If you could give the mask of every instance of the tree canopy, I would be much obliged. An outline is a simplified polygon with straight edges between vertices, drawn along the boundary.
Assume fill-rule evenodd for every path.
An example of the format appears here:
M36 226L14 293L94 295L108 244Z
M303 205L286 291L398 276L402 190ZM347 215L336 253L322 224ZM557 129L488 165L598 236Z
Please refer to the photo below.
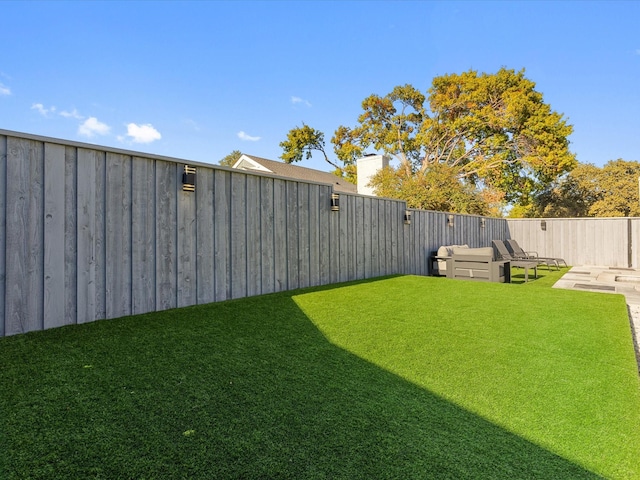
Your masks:
M516 210L511 216L573 217L607 217L640 216L639 182L640 176L640 162L619 159L610 161L601 168L591 164L580 164L548 189L540 194L535 203L537 207L527 210Z
M385 96L371 95L362 102L363 110L355 127L338 126L332 139L336 156L345 166L351 165L369 149L390 155L399 161L395 174L376 175L371 185L381 192L416 192L414 196L405 199L423 208L435 208L434 204L419 200L427 194L417 195L416 185L429 189L440 188L436 178L442 179L442 171L447 170L448 187L460 193L473 191L481 197L499 199L504 202L526 205L551 183L576 165L575 156L569 150L568 137L573 131L561 114L554 112L524 73L503 68L494 74L479 73L473 70L459 74L450 74L434 78L426 96L411 85L397 86ZM298 135L302 129L294 129L296 138L302 138L301 143L283 142L285 160L297 161L318 145L306 140L320 140L322 151L328 161L323 138L316 135L306 139Z

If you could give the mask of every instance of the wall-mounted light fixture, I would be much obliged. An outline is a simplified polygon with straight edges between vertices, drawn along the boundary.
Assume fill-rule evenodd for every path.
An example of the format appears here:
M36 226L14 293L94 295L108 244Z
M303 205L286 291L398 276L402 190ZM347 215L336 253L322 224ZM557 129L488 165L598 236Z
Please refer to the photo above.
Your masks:
M454 226L454 216L453 214L449 214L447 217L447 226L452 227Z
M335 212L339 211L340 207L339 206L339 194L335 193L331 193L331 211L335 211Z
M480 228L485 228L486 226L486 219L483 217L481 217L480 220Z
M546 231L547 227L546 221L544 220L542 220L540 224L541 230Z
M182 179L183 187L183 191L195 192L196 168L188 165L184 165L184 169Z
M412 212L408 210L405 210L404 215L404 224L409 225L411 224L411 220Z

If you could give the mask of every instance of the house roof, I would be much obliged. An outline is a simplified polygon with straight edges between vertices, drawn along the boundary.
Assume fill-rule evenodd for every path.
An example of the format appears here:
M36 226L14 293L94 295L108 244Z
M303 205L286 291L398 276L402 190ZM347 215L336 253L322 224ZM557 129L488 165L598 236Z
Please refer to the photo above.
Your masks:
M278 176L312 182L331 184L336 192L357 193L357 186L331 173L276 161L266 159L250 155L243 154L232 167L243 170L253 170L266 173L272 173Z

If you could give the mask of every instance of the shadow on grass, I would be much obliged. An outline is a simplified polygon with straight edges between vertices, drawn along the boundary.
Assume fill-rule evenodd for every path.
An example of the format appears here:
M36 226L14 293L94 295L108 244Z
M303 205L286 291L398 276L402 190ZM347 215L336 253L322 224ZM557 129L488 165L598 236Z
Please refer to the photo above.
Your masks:
M0 340L1 383L0 404L2 416L4 478L367 478L508 479L519 478L599 478L598 476L331 344L293 302L293 292L220 303L34 333Z

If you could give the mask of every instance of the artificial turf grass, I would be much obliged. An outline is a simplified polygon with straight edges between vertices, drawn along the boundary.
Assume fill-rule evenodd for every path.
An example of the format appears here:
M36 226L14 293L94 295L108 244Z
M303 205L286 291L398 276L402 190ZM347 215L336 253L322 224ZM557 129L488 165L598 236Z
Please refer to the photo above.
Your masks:
M568 459L555 454L559 445L537 446L548 437L533 423L527 435L510 433L525 422L519 418L487 421L482 409L494 401L495 389L477 390L483 383L473 365L462 362L466 355L482 353L496 335L502 338L511 330L497 322L462 320L477 309L464 305L462 291L479 289L479 297L516 294L472 283L413 277L397 278L265 296L40 332L0 340L0 411L11 413L1 417L0 471L2 478L596 478L596 473L624 479L625 462L617 471L613 461L585 462L579 438L568 446L578 450ZM634 454L632 427L614 423L615 430L602 443L605 458L612 447ZM512 337L495 355L495 372L511 378L510 349L523 340ZM452 303L443 303L446 315L431 318L432 327L421 314L421 306L437 296L448 295ZM459 406L470 398L448 400L443 389L454 387L479 397L476 404ZM477 349L457 352L465 371L445 361L453 346ZM627 369L617 357L609 360L624 373L612 381L616 396ZM519 293L543 284L541 280L517 287ZM530 325L522 338L534 338L537 329ZM627 393L621 404L630 403L632 412L639 410ZM610 440L616 435L625 435L627 442ZM439 380L431 387L420 384L426 380ZM498 412L510 412L508 407L498 403ZM514 391L512 401L524 401Z
M640 430L640 385L624 298L620 296L548 289L557 274L546 274L537 284L517 285L488 284L480 288L475 283L414 277L404 277L385 284L371 284L369 296L377 300L360 302L358 290L348 287L322 299L323 308L309 294L296 298L301 307L331 341L342 347L534 442L606 476L618 478L640 478ZM422 299L411 297L391 311L382 299L386 296L395 298L418 290L424 292ZM388 334L382 341L376 333L383 330ZM349 308L355 308L356 314L344 315Z

